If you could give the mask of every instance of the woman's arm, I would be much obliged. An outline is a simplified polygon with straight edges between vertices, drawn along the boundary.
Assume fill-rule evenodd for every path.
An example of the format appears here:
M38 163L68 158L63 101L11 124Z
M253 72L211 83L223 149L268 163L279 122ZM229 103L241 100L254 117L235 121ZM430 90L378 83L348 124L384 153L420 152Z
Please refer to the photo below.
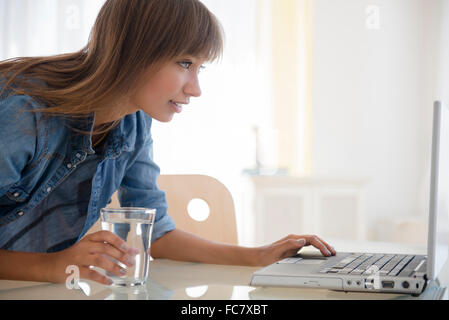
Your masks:
M167 233L152 244L151 249L151 255L155 258L162 258L181 261L199 262L213 264L237 265L248 266L265 266L295 254L300 249L305 246L312 245L321 251L324 256L329 256L337 254L334 249L321 239L313 235L290 235L272 244L266 246L251 248L206 240L195 235L178 229L176 229Z
M214 264L245 265L252 265L253 257L255 253L253 248L249 248L228 244L215 242L201 238L193 234L177 229L167 233L163 236L155 241L151 246L151 256L154 258L161 258L182 261L187 261Z
M50 282L50 279L48 278L47 271L50 270L48 262L48 258L49 254L19 252L5 251L7 250L0 250L0 279L42 282Z
M68 266L74 266L78 268L80 277L108 285L113 282L103 274L91 269L90 266L94 266L110 272L117 276L122 276L121 267L112 260L115 259L130 267L135 264L135 256L138 252L138 250L128 247L124 241L116 235L108 231L100 231L95 233L88 235L71 247L65 250L54 253L31 253L0 250L0 279L9 280L44 282L64 283L69 275L66 272Z

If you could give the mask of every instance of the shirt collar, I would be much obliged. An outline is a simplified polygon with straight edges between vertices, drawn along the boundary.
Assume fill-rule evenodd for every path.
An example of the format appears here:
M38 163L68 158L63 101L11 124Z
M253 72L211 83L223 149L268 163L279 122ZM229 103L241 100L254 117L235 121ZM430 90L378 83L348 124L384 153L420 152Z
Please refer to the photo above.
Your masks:
M105 155L110 158L117 158L124 151L130 152L134 150L137 144L143 144L142 139L146 140L148 127L145 119L145 115L139 111L139 112L125 116L116 127L111 130L106 138ZM70 129L70 134L72 145L72 150L75 154L81 152L89 154L94 154L95 152L92 146L92 133L94 128L95 118L95 113L93 112L85 117L73 120L69 120L70 127L90 133L87 135L71 130Z
M95 113L93 112L85 117L73 119L66 119L66 123L70 130L70 136L73 153L81 152L89 154L94 154L95 152L92 147L92 134L94 126L95 120ZM89 132L88 136L84 133L78 132L78 130L85 132Z

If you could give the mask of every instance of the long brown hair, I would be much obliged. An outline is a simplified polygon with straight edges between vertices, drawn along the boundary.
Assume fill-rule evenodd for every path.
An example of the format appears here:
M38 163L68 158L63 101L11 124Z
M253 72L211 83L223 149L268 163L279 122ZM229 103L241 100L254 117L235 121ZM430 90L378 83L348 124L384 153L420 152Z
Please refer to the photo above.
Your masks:
M48 116L61 116L72 119L82 118L94 111L113 108L136 90L140 79L148 68L157 68L166 62L183 55L200 56L209 61L213 61L221 57L223 49L223 30L215 16L198 0L107 0L101 9L90 35L88 44L78 52L47 57L30 57L14 58L0 62L0 74L8 79L0 93L0 97L8 87L11 94L26 95L46 107L30 112L39 112ZM106 133L116 126L119 120L93 134ZM79 131L85 134L90 132Z

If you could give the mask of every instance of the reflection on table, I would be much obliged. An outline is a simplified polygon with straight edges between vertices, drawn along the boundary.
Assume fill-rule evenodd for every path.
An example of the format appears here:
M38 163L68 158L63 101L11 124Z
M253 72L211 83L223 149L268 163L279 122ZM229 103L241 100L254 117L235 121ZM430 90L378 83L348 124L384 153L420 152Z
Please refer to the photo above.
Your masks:
M196 299L215 300L280 299L284 300L297 299L362 299L431 299L433 289L429 288L426 293L417 298L409 295L373 293L348 293L323 289L266 287L253 287L248 285L253 272L260 268L256 267L228 266L185 262L179 262L160 259L151 261L150 265L149 278L145 286L128 288L117 288L105 286L92 281L81 280L79 289L68 290L65 284L55 284L0 280L0 300L18 299L61 300L168 300L185 300ZM405 247L398 244L374 243L345 243L348 250L339 250L356 252L361 251L407 253L425 254L426 247ZM449 281L448 263L440 276L441 284L447 287ZM337 250L344 245L333 242ZM306 250L315 250L310 248Z

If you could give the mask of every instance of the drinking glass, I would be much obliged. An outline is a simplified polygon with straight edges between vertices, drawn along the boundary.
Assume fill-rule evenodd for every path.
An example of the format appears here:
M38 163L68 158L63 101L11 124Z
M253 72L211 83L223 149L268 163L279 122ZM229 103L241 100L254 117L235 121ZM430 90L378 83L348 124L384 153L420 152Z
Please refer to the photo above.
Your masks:
M144 285L147 281L150 257L149 251L151 244L151 237L156 211L155 209L141 208L135 208L125 207L123 208L104 208L100 210L101 216L101 222L102 230L110 231L118 236L125 241L130 248L135 248L140 251L135 257L135 266L129 267L118 261L111 259L127 271L123 276L118 276L106 271L106 276L110 278L113 282L112 286L126 287Z

